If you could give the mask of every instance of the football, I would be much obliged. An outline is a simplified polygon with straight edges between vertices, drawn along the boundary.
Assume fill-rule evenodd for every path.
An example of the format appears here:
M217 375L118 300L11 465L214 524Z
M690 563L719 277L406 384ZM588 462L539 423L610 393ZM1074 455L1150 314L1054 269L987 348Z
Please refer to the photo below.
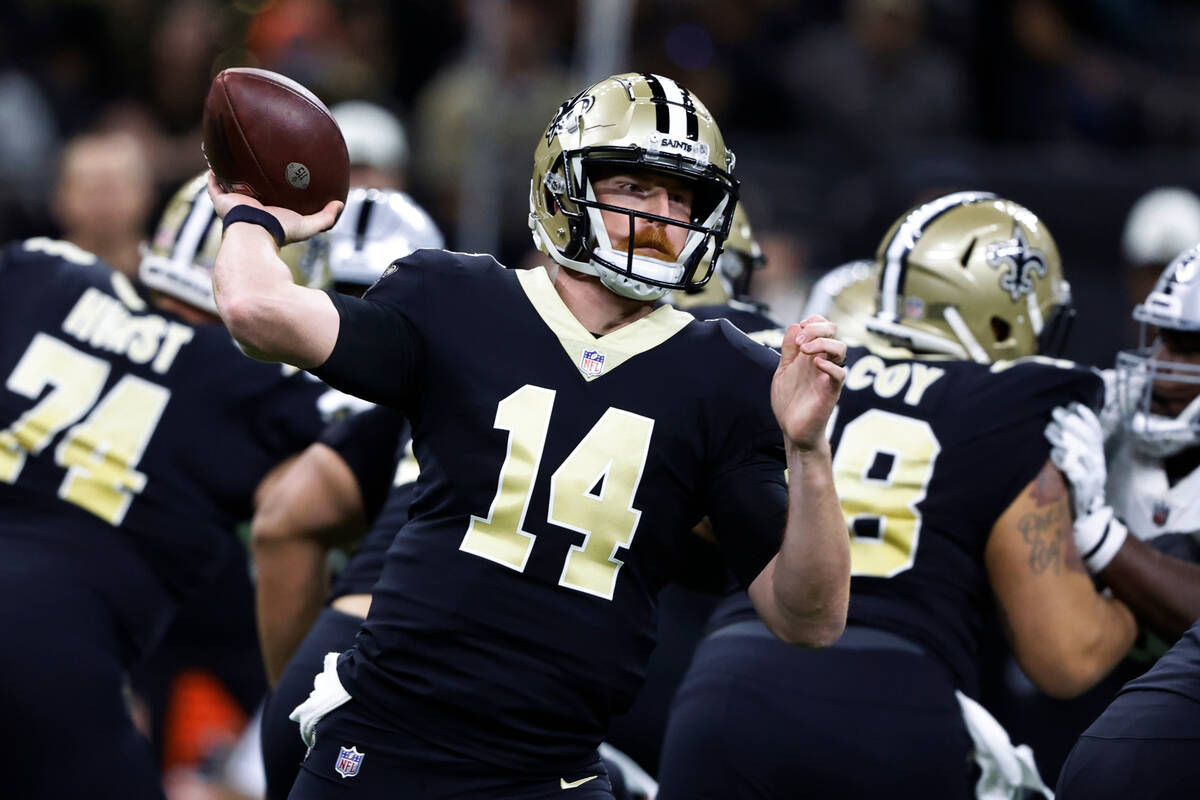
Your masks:
M250 68L227 68L213 79L203 109L203 150L209 165L223 189L253 196L267 206L280 206L306 215L319 211L331 200L345 201L349 184L349 158L343 134L326 106L307 88L285 76L265 70Z

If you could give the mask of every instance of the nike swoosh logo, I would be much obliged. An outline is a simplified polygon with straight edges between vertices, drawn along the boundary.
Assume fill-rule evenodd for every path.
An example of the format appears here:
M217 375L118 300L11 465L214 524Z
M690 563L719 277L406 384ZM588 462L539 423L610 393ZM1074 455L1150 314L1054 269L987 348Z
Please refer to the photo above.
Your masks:
M577 780L569 782L564 778L560 778L560 788L564 790L576 788L598 777L599 776L594 775Z

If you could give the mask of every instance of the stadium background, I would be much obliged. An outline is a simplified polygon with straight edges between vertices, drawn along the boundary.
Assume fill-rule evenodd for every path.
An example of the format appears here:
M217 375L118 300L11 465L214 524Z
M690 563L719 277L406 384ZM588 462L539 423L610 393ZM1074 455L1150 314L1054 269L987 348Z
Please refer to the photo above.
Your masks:
M75 214L132 241L148 237L161 208L179 183L202 169L199 128L203 97L213 73L227 66L260 66L285 73L308 85L330 105L345 99L368 99L395 111L407 125L411 154L408 189L438 220L454 250L497 253L510 265L531 259L525 203L533 145L559 102L592 80L620 70L656 71L676 78L706 101L736 153L746 206L771 261L757 288L786 322L800 310L808 283L838 263L870 255L889 222L913 202L955 188L985 188L1010 197L1037 211L1055 234L1080 313L1069 356L1104 366L1133 336L1120 234L1131 204L1153 186L1200 186L1200 6L1181 0L812 0L802 3L785 0L405 0L170 0L12 0L0 6L0 238L68 233L63 199L57 192L59 155L77 137L103 132L130 144Z

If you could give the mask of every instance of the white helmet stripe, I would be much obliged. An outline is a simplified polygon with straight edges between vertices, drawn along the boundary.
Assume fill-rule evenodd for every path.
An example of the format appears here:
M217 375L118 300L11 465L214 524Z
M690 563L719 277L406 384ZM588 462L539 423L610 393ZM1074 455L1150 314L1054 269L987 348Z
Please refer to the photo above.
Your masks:
M912 211L900 225L888 245L884 253L881 281L882 293L879 317L891 322L899 321L896 303L905 269L906 258L928 225L939 216L954 207L995 198L994 194L986 192L969 191L950 194L920 206Z
M687 110L685 106L685 98L680 86L672 79L658 75L654 75L661 86L666 100L669 114L669 129L667 133L673 137L682 138L687 137L688 129Z
M171 256L173 262L182 265L191 264L195 259L215 213L212 203L207 191L200 191L193 203L188 216L181 229Z

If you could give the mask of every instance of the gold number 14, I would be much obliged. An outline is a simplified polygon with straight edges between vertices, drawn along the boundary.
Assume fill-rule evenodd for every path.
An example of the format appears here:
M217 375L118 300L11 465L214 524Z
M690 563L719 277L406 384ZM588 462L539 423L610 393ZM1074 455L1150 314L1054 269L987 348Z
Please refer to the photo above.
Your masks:
M647 459L654 420L610 407L551 476L548 522L584 534L583 544L572 545L559 579L559 585L611 600L622 561L616 557L616 549L630 547L642 513L632 505ZM494 427L509 432L507 452L487 517L472 516L460 549L522 573L537 536L524 530L525 517L540 467L556 392L527 384L499 402Z

